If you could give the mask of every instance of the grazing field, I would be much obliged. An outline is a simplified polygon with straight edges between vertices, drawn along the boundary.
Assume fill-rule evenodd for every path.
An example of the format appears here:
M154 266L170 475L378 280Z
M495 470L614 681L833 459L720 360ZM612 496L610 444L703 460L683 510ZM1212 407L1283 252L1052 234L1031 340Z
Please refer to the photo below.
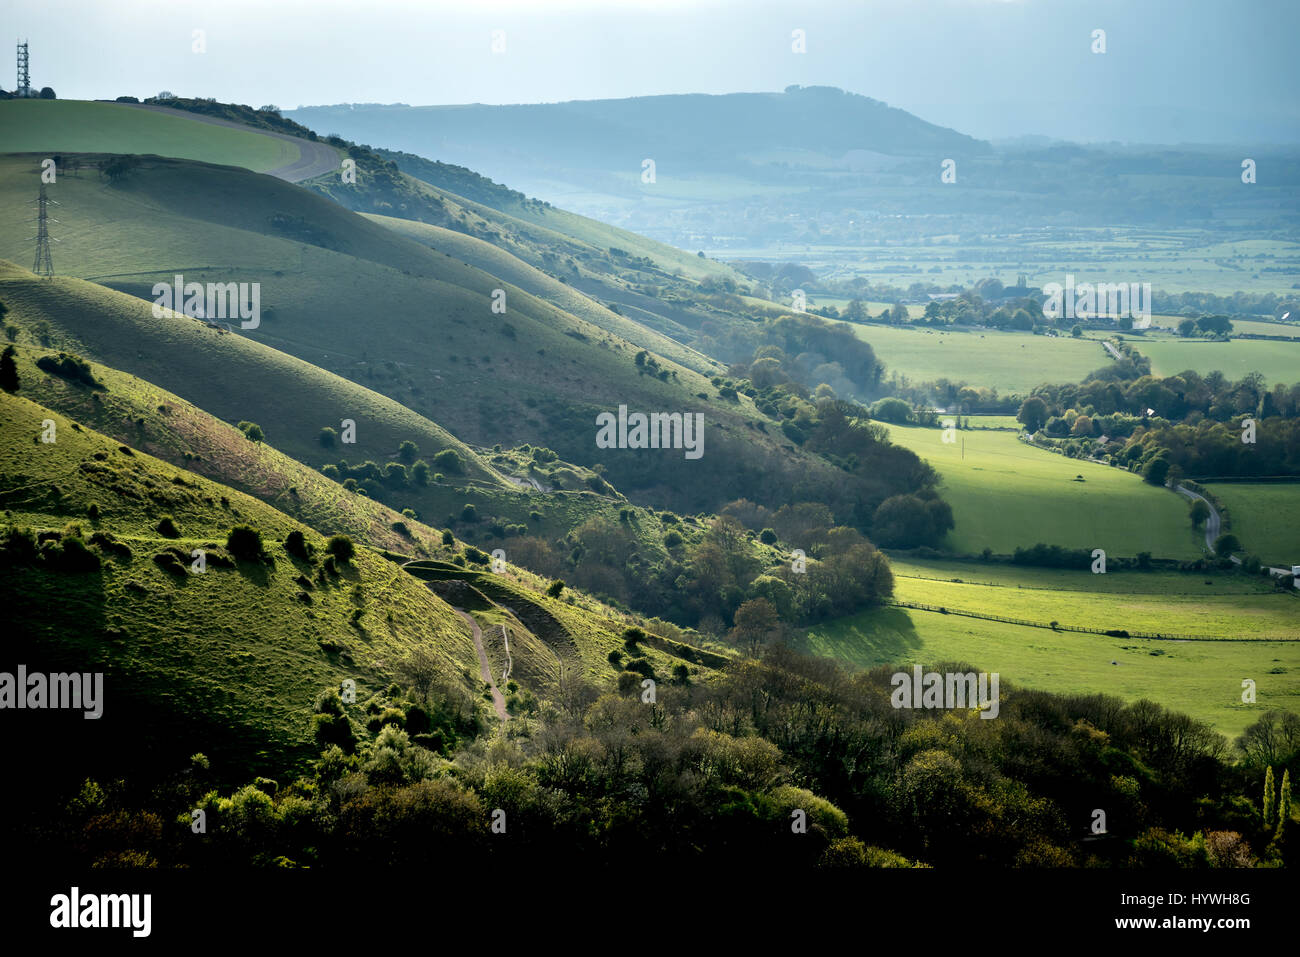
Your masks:
M801 641L806 650L865 667L958 661L1001 674L1005 681L1043 690L1080 693L1105 692L1131 700L1146 697L1211 723L1224 734L1237 735L1268 707L1300 712L1300 597L1274 591L1265 580L1233 572L1112 572L1105 575L977 562L894 560L895 599L1006 617L1112 629L1157 631L1222 636L1218 641L1159 641L1052 630L899 607L875 609L812 628ZM1240 701L1242 677L1256 680L1258 701L1253 707ZM1242 641L1263 636L1294 639L1289 641Z
M300 158L300 149L292 143L251 129L241 130L182 118L125 104L79 101L11 100L0 103L0 140L6 153L73 152L159 155L242 167L261 172L294 163Z
M1124 471L1047 452L1020 442L1015 433L998 431L960 431L954 444L943 443L941 429L890 425L890 439L927 459L942 475L941 493L953 508L955 526L944 545L951 550L972 555L990 547L997 554L1011 554L1017 546L1030 546L1039 542L1073 548L1103 548L1108 555L1130 557L1146 550L1156 557L1188 559L1199 557L1203 551L1188 521L1186 504L1174 493L1145 484L1138 476Z
M889 373L899 373L914 381L931 381L941 378L997 389L1002 394L1026 394L1035 386L1045 382L1080 381L1090 372L1109 363L1101 344L1092 340L1042 336L1029 333L987 331L972 332L850 324L856 335L871 345Z
M1300 713L1300 642L1178 642L1119 638L1063 632L900 608L874 609L813 628L800 642L804 650L864 667L962 661L982 670L997 671L1003 681L1025 687L1061 693L1106 693L1131 701L1146 698L1209 723L1222 734L1234 738L1270 707ZM1257 683L1257 703L1243 704L1241 681L1249 677Z
M1089 571L1060 570L967 562L923 562L893 561L896 600L944 606L949 609L1014 618L1045 624L1057 621L1063 626L1228 639L1271 637L1300 639L1300 597L1275 590L1269 580L1239 573L1205 572L1200 573L1117 571L1094 575Z
M1280 382L1288 385L1300 380L1300 341L1286 342L1263 340L1233 340L1224 342L1176 339L1157 339L1134 342L1140 352L1151 359L1153 375L1168 376L1190 369L1202 375L1218 370L1230 379L1236 380L1251 372L1263 374L1268 387Z
M1247 553L1257 555L1267 564L1285 566L1300 564L1300 483L1213 483L1210 488L1229 513L1232 533L1236 535Z

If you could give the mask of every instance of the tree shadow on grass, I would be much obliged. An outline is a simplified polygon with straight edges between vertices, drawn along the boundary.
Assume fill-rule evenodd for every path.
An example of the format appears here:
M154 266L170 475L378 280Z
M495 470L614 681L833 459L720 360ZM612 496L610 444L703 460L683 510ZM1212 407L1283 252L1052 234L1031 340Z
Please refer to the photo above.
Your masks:
M807 653L836 659L852 666L869 668L884 664L893 664L906 660L922 647L922 641L907 609L889 607L872 609L847 618L811 628L793 644L797 649Z

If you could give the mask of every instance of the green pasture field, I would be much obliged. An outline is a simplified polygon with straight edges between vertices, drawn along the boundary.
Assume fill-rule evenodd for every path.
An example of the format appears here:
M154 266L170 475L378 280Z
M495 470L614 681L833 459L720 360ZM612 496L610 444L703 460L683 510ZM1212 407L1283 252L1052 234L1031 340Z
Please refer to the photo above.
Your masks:
M1199 557L1203 550L1188 520L1186 503L1170 491L1146 484L1136 474L1058 455L1022 443L1013 432L960 430L952 444L942 442L942 429L888 425L891 439L928 460L942 475L941 494L953 507L955 526L944 545L951 550L974 555L987 547L997 554L1011 554L1017 546L1030 546L1039 542L1073 548L1103 548L1108 555L1130 557L1147 550L1155 557L1189 559Z
M1231 482L1209 484L1215 496L1229 512L1230 531L1238 537L1246 553L1256 555L1267 564L1286 567L1300 563L1300 483L1240 483Z
M997 671L1005 683L1060 693L1106 693L1131 701L1145 698L1208 723L1225 736L1235 737L1270 707L1300 713L1300 642L1180 642L1115 638L1014 625L937 613L892 607L870 610L813 628L799 643L805 650L863 667L891 664L902 667L946 661L962 661L982 670ZM1257 703L1241 702L1243 678L1256 681Z
M1049 569L970 562L927 562L893 561L896 600L936 605L956 610L1021 619L1046 624L1056 621L1065 626L1229 639L1265 637L1300 639L1300 597L1276 590L1268 579L1237 572L1183 573L1172 571L1111 571L1097 575L1088 570Z
M1110 361L1099 343L1085 339L1039 336L1030 333L986 331L976 332L848 324L857 336L870 344L889 373L897 372L916 382L945 378L974 386L996 388L1000 394L1027 394L1034 386L1047 382L1077 382Z
M1202 375L1218 370L1230 379L1236 380L1251 372L1260 372L1269 386L1280 382L1288 385L1300 381L1300 342L1282 342L1263 340L1232 340L1225 342L1189 339L1160 339L1134 342L1140 352L1151 359L1153 374L1168 376L1190 369Z

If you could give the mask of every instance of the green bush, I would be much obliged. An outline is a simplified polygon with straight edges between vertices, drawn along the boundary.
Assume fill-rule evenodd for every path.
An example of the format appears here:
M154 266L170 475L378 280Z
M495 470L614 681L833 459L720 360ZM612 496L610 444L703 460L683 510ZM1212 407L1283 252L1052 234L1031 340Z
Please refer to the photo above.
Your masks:
M290 555L305 560L310 560L310 552L308 544L303 533L299 530L294 530L289 533L284 542L285 549Z
M252 526L241 524L232 528L227 537L226 550L237 559L248 560L259 559L263 553L263 549L260 532Z
M332 556L338 561L345 563L351 561L355 554L355 546L348 535L336 534L329 539L325 549L326 553Z
M464 462L459 452L454 449L445 449L434 455L434 465L446 473L459 474L464 471Z
M155 530L164 537L174 539L180 537L180 532L173 519L170 515L164 515L155 526Z
M563 592L566 585L563 580L558 579L551 581L547 588L546 593L549 597L558 599Z
M264 440L265 436L264 432L258 424L246 421L242 421L237 424L237 428L251 441L260 443Z

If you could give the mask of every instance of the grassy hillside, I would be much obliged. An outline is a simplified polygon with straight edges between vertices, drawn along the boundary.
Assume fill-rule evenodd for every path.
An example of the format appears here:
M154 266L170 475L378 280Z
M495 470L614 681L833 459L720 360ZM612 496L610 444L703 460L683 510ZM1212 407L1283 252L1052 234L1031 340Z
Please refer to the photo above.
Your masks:
M470 235L441 227L404 219L371 215L367 217L411 239L448 254L510 283L608 332L711 377L725 371L722 364L651 329L610 310L592 298L538 269L502 248Z
M401 440L414 440L429 457L443 449L454 449L463 457L465 481L501 488L509 486L478 456L442 428L383 395L268 346L254 338L236 335L198 320L175 315L154 319L151 303L83 280L64 278L42 281L11 263L0 263L0 296L35 341L46 337L52 344L127 371L187 399L230 423L246 420L260 423L272 445L308 463L336 460L343 450L356 460L393 457ZM329 450L320 445L320 430L327 426L337 429L346 417L358 422L356 445Z
M321 536L260 501L121 445L25 398L5 395L0 397L0 498L9 525L55 530L75 522L88 542L96 534L111 535L97 570L71 571L18 561L0 577L8 619L7 661L105 672L105 726L117 737L145 733L154 753L174 761L199 748L221 758L258 762L254 755L303 756L311 752L311 716L315 695L349 677L357 682L359 702L391 680L397 662L417 647L433 653L444 676L474 691L475 655L469 636L446 604L389 562L364 549L332 575L323 564ZM224 549L228 531L241 523L258 528L267 557L264 561L236 560ZM318 550L310 562L290 555L280 542L296 529ZM200 575L189 571L192 549L207 551L207 570ZM38 441L47 419L55 424L55 443ZM164 534L157 528L164 515L172 518L176 534Z
M63 100L14 99L0 102L0 140L6 153L41 152L44 156L58 153L152 154L242 167L260 172L288 165L300 159L300 149L292 143L254 130L212 125L124 104Z
M1015 548L1040 542L1072 548L1102 548L1111 556L1132 557L1145 550L1157 557L1190 559L1202 555L1201 545L1188 520L1186 504L1175 494L1144 483L1139 476L1109 467L1057 455L1026 445L1011 432L974 430L957 432L955 443L942 442L942 429L889 425L890 440L919 454L942 474L941 493L953 508L955 527L947 537L948 548L971 555L987 547L999 554L1011 554Z
M264 442L252 442L240 430L156 385L97 363L90 363L95 379L105 387L97 390L36 367L35 361L51 351L21 342L15 353L22 395L134 448L262 500L282 512L326 534L343 533L375 548L427 550L439 542L440 533L365 495L348 492L337 483ZM400 522L409 534L397 531Z
M400 236L301 189L239 170L155 159L107 189L97 182L66 180L59 182L63 239L56 268L111 283L146 298L155 282L179 272L196 281L259 281L262 285L262 326L239 337L260 342L383 393L477 445L542 443L577 464L603 463L617 487L681 509L714 508L722 485L729 494L774 498L798 482L837 483L834 467L755 427L761 418L748 398L722 399L707 378L663 358L657 377L633 362L639 348L473 267ZM226 407L315 395L299 386L271 399L260 370L226 356L215 363L212 349L235 340L195 323L157 325L143 308L134 319L144 327L90 347L103 324L81 313L66 318L92 355L157 383L227 419L233 417L200 400L197 389L218 391ZM660 454L652 471L643 452L595 448L595 416L624 403L631 409L701 412L705 418L707 454L695 463ZM320 428L350 416L339 392L326 408L313 403L270 439L288 453L315 440ZM25 198L33 183L30 159L0 162L0 197L10 203ZM173 359L174 345L135 351L124 345L140 334L176 336L181 325L193 347ZM204 361L207 371L188 385L166 377L168 365ZM0 252L14 258L26 252L20 240L0 240ZM494 289L506 290L506 315L490 311Z

